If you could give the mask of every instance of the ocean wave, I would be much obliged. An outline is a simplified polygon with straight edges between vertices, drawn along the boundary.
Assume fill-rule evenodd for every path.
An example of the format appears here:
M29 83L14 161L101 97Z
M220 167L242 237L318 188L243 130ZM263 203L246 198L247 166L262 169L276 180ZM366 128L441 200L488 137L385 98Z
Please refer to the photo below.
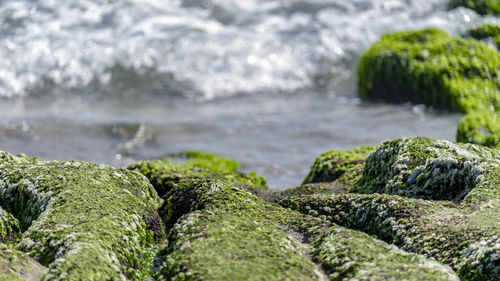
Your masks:
M333 94L344 94L355 90L355 68L361 52L383 33L397 29L437 26L455 33L465 29L469 25L482 19L473 12L462 8L449 12L445 10L446 0L419 1L415 0L293 0L289 1L267 0L178 0L174 1L136 0L117 1L97 0L41 0L27 1L1 1L0 6L0 98L85 94L120 96L169 96L203 99L212 99L240 94L292 92L305 89Z

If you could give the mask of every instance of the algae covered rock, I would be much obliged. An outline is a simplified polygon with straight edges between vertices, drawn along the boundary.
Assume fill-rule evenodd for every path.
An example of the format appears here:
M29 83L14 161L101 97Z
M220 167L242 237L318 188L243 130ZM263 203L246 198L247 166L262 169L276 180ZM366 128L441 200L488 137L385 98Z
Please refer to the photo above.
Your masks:
M226 181L239 184L254 190L267 189L266 180L253 172L246 174L240 172L241 164L234 160L207 153L195 151L189 151L172 155L172 157L168 157L162 160L144 161L140 161L129 166L129 170L135 170L141 173L147 177L156 189L159 194L163 194L180 180L187 178L208 178L223 179Z
M22 252L10 248L5 245L0 243L0 281L34 281L42 279L46 272L47 268L43 266L35 260L26 254Z
M465 7L473 10L482 15L490 14L493 15L500 15L500 2L497 0L451 0L448 5L448 8L451 9L459 7Z
M470 30L469 31L469 35L474 38L481 40L482 39L489 39L493 40L493 41L499 50L500 48L500 26L492 24L486 23L474 29Z
M456 144L446 141L440 141L423 138L405 138L383 142L373 153L368 156L361 178L355 183L349 194L333 195L317 195L285 198L280 205L311 215L321 217L345 227L357 229L376 236L405 250L434 258L453 267L462 280L495 280L500 274L500 225L497 220L500 215L500 151L470 144Z
M423 257L405 252L363 233L334 225L322 220L295 212L264 201L249 192L222 181L191 179L181 181L164 195L165 202L162 208L166 225L172 225L168 245L164 252L164 262L160 270L161 278L172 280L346 280L459 280L449 267Z
M363 146L363 147L346 150L335 150L324 153L316 159L308 174L304 180L303 184L338 181L347 185L354 183L360 175L363 169L365 160L369 153L373 151L376 148L373 146Z
M467 114L459 123L457 131L457 141L459 142L479 144L490 147L500 148L500 112L496 113L489 111L478 111Z
M461 112L469 112L486 108L500 108L500 83L498 70L500 66L500 54L488 46L473 39L452 38L444 31L433 28L429 28L418 31L404 31L385 35L363 55L358 72L359 79L358 86L358 93L361 98L371 100L381 100L393 103L411 102L418 104L425 104L435 108Z
M157 209L160 204L160 199L145 177L141 174L123 169L100 165L74 161L54 161L50 162L34 159L27 159L0 152L0 205L17 219L23 232L17 248L27 253L49 269L43 280L124 280L138 278L148 270L149 265L144 263L143 256L162 235Z

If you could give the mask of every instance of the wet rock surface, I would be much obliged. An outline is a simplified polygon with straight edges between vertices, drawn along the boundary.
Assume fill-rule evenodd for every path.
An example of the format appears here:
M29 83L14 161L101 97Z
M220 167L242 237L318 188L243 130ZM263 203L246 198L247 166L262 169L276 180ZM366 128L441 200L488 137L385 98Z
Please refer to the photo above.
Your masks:
M500 210L500 154L497 150L475 145L453 143L422 138L411 138L387 141L378 146L342 151L331 151L320 156L312 167L304 185L282 191L266 188L264 179L253 173L241 173L239 162L211 154L190 152L160 160L139 162L130 166L129 170L75 161L45 161L1 152L0 157L0 218L2 234L0 280L7 280L354 280L495 280L499 274L498 266L500 230L497 220Z

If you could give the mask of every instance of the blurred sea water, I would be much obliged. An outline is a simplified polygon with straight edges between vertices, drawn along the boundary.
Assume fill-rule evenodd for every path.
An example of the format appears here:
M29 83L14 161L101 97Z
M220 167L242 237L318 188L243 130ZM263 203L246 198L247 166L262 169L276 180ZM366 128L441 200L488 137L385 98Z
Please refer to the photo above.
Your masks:
M418 135L453 140L460 115L434 112L420 105L392 105L363 103L356 98L356 71L361 54L384 33L399 30L438 27L457 35L485 20L494 20L465 9L446 10L447 0L182 0L65 0L0 1L0 150L53 159L76 159L122 166L137 160L156 158L180 150L203 150L234 158L242 162L247 170L254 170L268 179L270 185L283 188L299 184L317 155L325 151L379 143L384 139Z

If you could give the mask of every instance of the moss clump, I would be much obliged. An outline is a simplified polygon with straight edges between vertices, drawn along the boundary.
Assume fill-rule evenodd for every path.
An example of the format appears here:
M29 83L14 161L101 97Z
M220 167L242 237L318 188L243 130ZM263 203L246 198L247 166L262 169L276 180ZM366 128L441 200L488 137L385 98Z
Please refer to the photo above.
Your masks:
M494 113L489 111L469 113L460 121L457 132L457 142L480 144L486 146L500 148L500 113Z
M482 39L492 39L496 45L499 50L500 48L500 26L492 24L486 23L481 26L475 29L469 30L469 34L474 38L481 40Z
M156 210L160 204L160 199L145 177L136 172L100 165L74 161L54 161L50 162L34 159L27 159L0 152L0 205L18 219L23 234L17 247L49 268L43 280L117 280L137 278L150 267L141 258L154 242L155 238L161 239L162 233L158 214Z
M19 225L19 221L10 214L8 213L0 207L0 243L16 242L20 237L21 233Z
M248 192L221 181L208 180L182 180L164 196L165 202L162 207L166 224L173 225L169 238L169 246L165 250L165 261L162 266L160 278L171 280L320 280L326 279L335 280L357 279L366 280L459 280L450 269L434 261L398 250L365 234L330 224L322 220L288 210L264 201ZM315 265L313 261L321 263L324 273Z
M363 55L358 72L359 80L359 96L364 99L375 100L382 100L395 103L409 102L428 105L436 108L462 112L468 112L485 108L500 108L500 82L498 72L500 65L500 54L488 46L473 39L452 38L444 31L433 28L416 31L405 31L386 35Z
M234 160L207 153L192 151L174 154L173 157L169 157L162 160L148 161L140 161L127 167L131 170L137 170L148 178L160 195L166 192L181 179L188 178L209 178L222 179L226 181L239 184L253 190L263 190L267 189L266 180L253 172L246 174L240 172L241 164Z
M21 281L25 280L32 281L40 280L46 273L47 269L35 260L24 253L8 247L4 244L0 244L0 281Z
M360 175L363 169L365 158L377 147L371 146L363 146L363 147L346 150L335 150L327 152L323 154L315 160L315 162L311 168L309 173L304 180L302 184L337 181L346 185L352 185Z
M459 7L465 7L473 10L477 12L478 14L485 15L489 14L494 15L500 15L500 2L497 0L451 0L448 5L448 9L453 9Z
M318 195L285 198L280 205L311 215L325 218L334 223L366 232L401 247L406 250L435 258L452 266L463 280L493 280L500 275L500 226L497 222L500 212L500 151L470 144L455 144L445 141L438 141L425 138L405 138L384 142L367 158L362 176L356 183L351 192L366 193L370 194Z

